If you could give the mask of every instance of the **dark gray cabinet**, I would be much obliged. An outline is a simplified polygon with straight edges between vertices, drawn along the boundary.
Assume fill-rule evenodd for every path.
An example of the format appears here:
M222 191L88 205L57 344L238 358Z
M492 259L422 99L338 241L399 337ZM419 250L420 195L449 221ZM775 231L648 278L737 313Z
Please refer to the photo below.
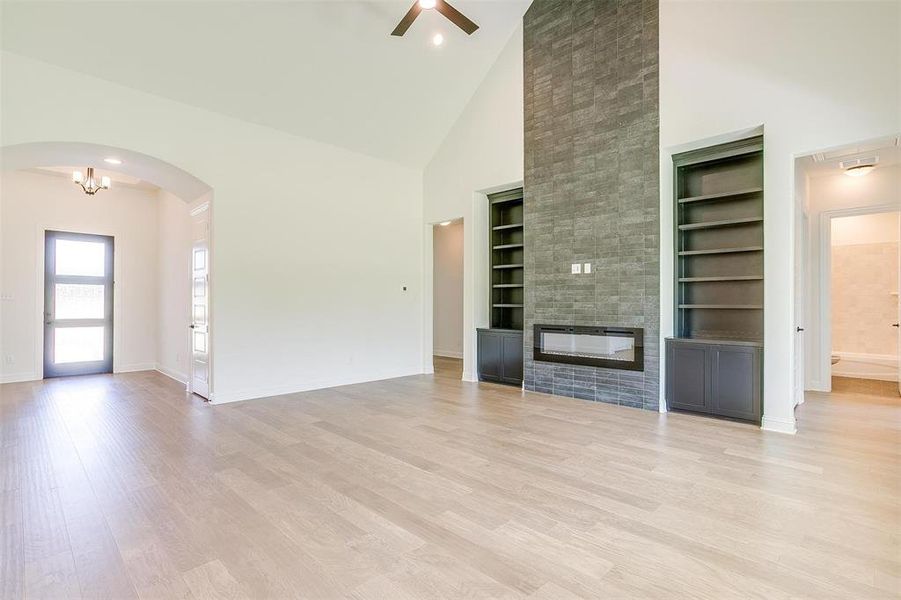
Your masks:
M666 399L668 408L698 412L755 422L759 422L761 417L761 368L762 346L753 342L712 342L700 340L669 338L666 342Z
M708 383L707 350L704 346L681 344L667 342L667 407L708 412ZM675 377L675 373L679 373L679 378Z
M479 380L516 385L521 385L523 376L523 336L522 331L498 329L478 329L478 366Z

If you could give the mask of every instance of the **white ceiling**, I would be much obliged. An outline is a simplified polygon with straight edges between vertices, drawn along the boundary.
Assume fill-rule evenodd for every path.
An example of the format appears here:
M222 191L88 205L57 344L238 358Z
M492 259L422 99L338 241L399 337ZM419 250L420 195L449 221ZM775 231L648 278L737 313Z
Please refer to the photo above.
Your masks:
M76 165L81 171L88 166L96 166L98 175L108 175L115 181L138 185L149 185L167 190L187 202L192 202L210 191L209 186L189 173L156 158L132 151L99 145L73 142L38 142L7 146L0 149L0 162L5 170L40 169L65 172L69 177L74 168L61 165ZM106 164L104 158L117 158L122 164L115 166Z
M481 27L469 38L434 10L424 11L402 39L388 35L413 1L302 1L262 2L182 1L56 2L2 1L2 49L7 50L182 102L352 150L418 167L427 163L497 57L529 5L530 0L453 0L453 4ZM432 47L430 37L440 30L446 39L441 48Z

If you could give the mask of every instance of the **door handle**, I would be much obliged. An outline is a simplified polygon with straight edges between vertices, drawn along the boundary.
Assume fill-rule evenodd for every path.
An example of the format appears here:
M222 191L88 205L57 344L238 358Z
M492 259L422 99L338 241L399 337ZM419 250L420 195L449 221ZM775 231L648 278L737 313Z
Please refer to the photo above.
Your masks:
M196 325L192 324L188 326L190 327L188 328L195 329L196 327Z
M899 327L899 323L895 323L891 325L894 327L897 328Z
M796 332L803 332L804 330L804 328L800 327L796 327Z

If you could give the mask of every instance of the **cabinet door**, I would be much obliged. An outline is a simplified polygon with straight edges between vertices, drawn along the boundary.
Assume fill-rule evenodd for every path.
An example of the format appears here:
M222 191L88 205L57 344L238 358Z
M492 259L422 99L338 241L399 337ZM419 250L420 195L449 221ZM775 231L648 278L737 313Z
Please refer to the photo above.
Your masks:
M505 383L521 384L523 377L523 339L522 335L514 334L502 335L502 345L503 365L501 378Z
M668 406L673 408L705 412L710 411L707 377L707 348L699 345L667 342L666 393Z
M759 352L752 348L737 348L725 346L715 346L710 348L709 355L711 379L711 389L712 409L716 414L729 417L755 421L760 419L760 379Z
M500 381L502 374L502 336L491 332L478 331L478 361L479 379L485 381Z

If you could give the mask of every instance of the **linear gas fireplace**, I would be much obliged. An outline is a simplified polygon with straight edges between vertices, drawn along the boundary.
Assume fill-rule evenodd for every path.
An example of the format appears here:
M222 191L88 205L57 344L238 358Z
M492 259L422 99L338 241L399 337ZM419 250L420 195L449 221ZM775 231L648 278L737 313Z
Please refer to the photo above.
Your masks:
M638 371L644 371L643 336L643 328L534 325L534 360Z

